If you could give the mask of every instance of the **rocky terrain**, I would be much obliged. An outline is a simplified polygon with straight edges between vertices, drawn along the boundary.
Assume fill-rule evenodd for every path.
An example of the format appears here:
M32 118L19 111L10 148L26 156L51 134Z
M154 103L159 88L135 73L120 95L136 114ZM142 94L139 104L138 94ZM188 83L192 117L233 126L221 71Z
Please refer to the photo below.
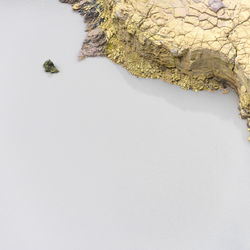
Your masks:
M116 63L120 64L137 77L152 78L160 78L165 81L178 85L185 89L215 91L221 89L225 92L228 87L234 90L239 95L239 107L241 118L246 119L250 131L250 0L244 0L113 0L60 0L63 2L72 4L73 9L83 15L88 26L88 34L85 40L80 54L80 58L92 56L106 56Z

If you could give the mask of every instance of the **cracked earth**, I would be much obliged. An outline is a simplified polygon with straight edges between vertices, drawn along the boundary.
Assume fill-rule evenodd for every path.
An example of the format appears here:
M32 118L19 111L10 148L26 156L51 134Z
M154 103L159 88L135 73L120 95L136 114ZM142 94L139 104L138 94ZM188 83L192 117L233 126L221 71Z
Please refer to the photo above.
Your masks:
M82 57L103 55L122 65L135 75L139 77L159 78L180 86L185 89L206 90L212 91L229 87L236 91L239 97L239 108L241 117L247 120L250 129L250 0L119 0L115 1L111 0L62 0L61 1L73 4L73 8L81 13L87 19L88 27L88 35L83 45L81 53Z

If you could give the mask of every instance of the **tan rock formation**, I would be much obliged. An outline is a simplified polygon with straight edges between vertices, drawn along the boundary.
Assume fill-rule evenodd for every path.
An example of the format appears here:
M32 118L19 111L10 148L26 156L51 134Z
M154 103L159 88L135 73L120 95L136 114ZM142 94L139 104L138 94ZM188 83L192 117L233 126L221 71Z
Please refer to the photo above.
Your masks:
M185 89L202 90L216 90L231 87L239 95L239 108L241 117L247 120L250 131L250 0L244 0L80 0L60 0L73 5L73 9L78 11L84 16L88 26L88 35L83 45L80 57L97 56L106 56L113 61L122 65L137 77L154 78L160 78L166 81L180 86Z

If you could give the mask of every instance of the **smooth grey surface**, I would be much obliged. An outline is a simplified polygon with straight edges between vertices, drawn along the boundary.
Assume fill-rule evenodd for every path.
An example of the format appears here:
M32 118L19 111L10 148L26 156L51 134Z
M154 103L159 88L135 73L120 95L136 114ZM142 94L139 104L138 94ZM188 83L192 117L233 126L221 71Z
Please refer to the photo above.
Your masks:
M0 195L0 250L204 250L250 250L250 145L246 125L238 116L237 97L232 92L228 95L186 91L158 80L137 79L122 68L103 58L96 58L78 62L77 55L84 37L84 25L79 15L73 14L70 7L51 0L21 0L6 1L0 0ZM42 65L47 58L52 59L61 71L58 75L49 75L43 72Z

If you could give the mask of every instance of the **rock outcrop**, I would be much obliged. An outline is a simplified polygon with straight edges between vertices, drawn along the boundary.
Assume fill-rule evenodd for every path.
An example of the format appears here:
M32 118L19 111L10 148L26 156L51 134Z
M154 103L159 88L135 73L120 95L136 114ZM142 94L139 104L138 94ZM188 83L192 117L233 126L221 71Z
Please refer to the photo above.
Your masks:
M160 78L165 81L178 85L185 89L191 89L195 91L206 90L213 91L230 87L239 95L239 108L241 117L247 120L248 127L250 132L250 0L244 0L60 0L64 2L72 4L73 9L83 15L88 26L88 34L85 40L79 58L94 56L106 56L116 63L120 64L137 77L152 78Z

